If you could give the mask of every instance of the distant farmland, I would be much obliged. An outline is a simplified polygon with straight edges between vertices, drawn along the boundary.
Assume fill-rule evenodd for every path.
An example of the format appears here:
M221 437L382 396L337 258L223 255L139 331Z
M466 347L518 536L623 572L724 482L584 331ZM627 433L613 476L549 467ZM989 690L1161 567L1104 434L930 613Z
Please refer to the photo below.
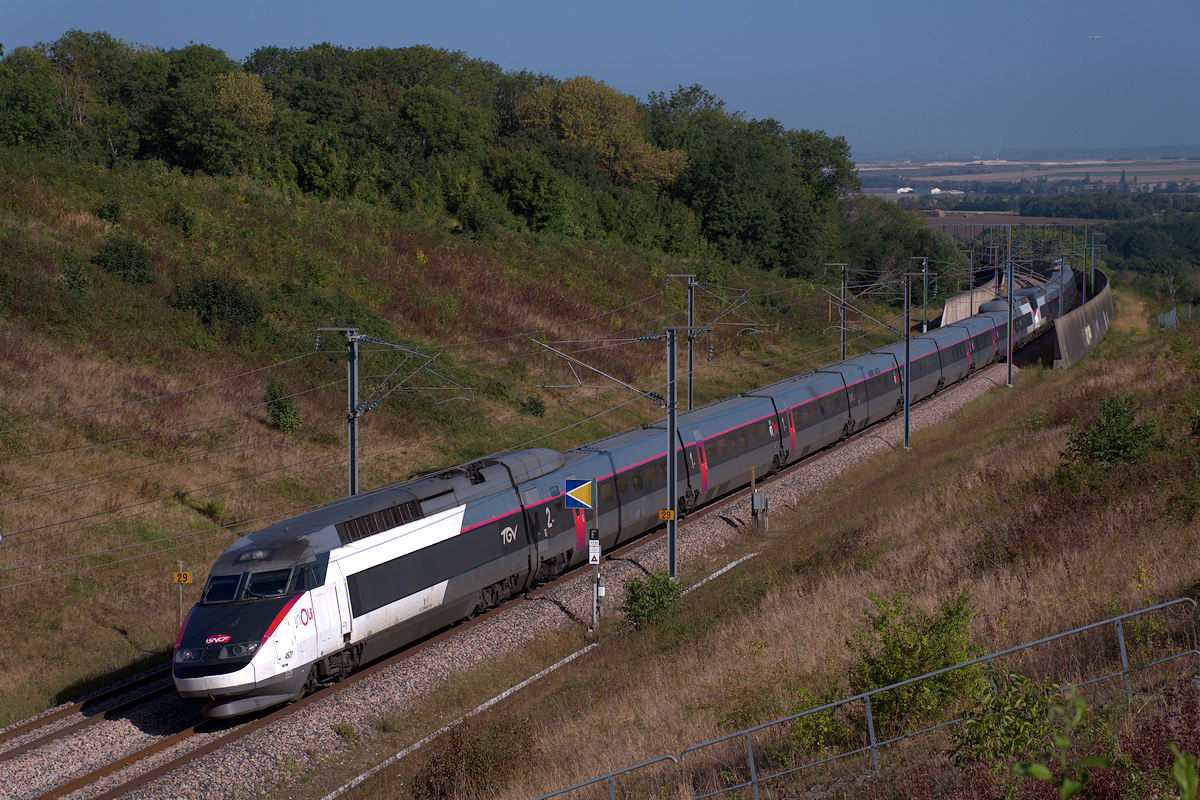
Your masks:
M860 163L856 165L864 184L872 184L871 176L898 175L903 180L921 186L945 184L950 187L967 182L1014 182L1024 180L1082 180L1086 177L1093 182L1119 183L1124 175L1125 181L1146 184L1191 181L1200 181L1200 159L1146 159L1142 160L1093 160L1034 162L986 161L965 163L921 162ZM887 189L877 185L872 187L875 191Z

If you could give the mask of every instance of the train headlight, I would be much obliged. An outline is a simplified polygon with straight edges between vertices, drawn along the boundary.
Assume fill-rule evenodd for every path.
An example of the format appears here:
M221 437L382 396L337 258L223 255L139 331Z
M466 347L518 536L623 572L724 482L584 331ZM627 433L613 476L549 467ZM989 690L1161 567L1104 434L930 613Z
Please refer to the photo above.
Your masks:
M176 651L175 659L176 663L200 661L203 658L204 648L190 648L188 649L180 649Z
M246 643L231 644L223 646L218 653L218 659L224 659L238 658L250 656L257 650L260 644L259 642L244 642Z

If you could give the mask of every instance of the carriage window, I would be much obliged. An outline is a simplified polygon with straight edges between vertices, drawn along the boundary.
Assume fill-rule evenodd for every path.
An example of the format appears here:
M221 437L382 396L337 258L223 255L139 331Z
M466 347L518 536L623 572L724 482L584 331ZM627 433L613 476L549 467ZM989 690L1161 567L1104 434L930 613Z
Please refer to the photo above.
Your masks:
M619 494L623 497L628 497L630 489L628 473L622 473L617 480L617 489Z
M636 470L632 476L632 489L635 494L640 493L644 486L644 476L642 470Z
M601 500L606 503L611 503L614 499L614 488L611 481L602 481L599 485L599 492Z

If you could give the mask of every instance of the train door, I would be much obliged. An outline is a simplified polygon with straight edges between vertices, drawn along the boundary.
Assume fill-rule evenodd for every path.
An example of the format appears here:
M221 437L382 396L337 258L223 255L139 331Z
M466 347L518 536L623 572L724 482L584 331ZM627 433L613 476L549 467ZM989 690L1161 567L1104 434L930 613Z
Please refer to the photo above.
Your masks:
M325 606L329 622L324 626L328 631L327 635L333 639L348 642L352 633L352 610L349 603L345 579L337 562L331 561L329 565L324 586L317 588L329 590L330 597ZM314 596L314 613L319 615L316 605L316 600ZM318 635L323 636L320 632L322 628L319 624Z
M788 409L786 413L786 423L788 427L789 435L789 453L793 458L796 453L796 434L794 418L792 409Z
M338 600L334 585L327 584L311 590L313 605L313 620L316 630L317 655L325 655L340 649L342 644L341 615L338 606Z

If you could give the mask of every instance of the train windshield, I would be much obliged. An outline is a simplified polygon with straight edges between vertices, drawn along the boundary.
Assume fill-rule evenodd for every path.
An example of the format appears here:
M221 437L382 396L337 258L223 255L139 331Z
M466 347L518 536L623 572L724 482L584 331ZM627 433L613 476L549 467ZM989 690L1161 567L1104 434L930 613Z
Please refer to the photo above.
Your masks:
M233 601L237 596L237 591L241 581L242 575L222 575L210 577L201 600L202 603L221 603Z
M282 595L287 589L291 573L290 568L250 574L244 593L247 598L264 598Z
M200 601L200 605L208 605L279 597L287 594L309 590L324 585L328 559L319 559L296 567L264 571L210 576Z

